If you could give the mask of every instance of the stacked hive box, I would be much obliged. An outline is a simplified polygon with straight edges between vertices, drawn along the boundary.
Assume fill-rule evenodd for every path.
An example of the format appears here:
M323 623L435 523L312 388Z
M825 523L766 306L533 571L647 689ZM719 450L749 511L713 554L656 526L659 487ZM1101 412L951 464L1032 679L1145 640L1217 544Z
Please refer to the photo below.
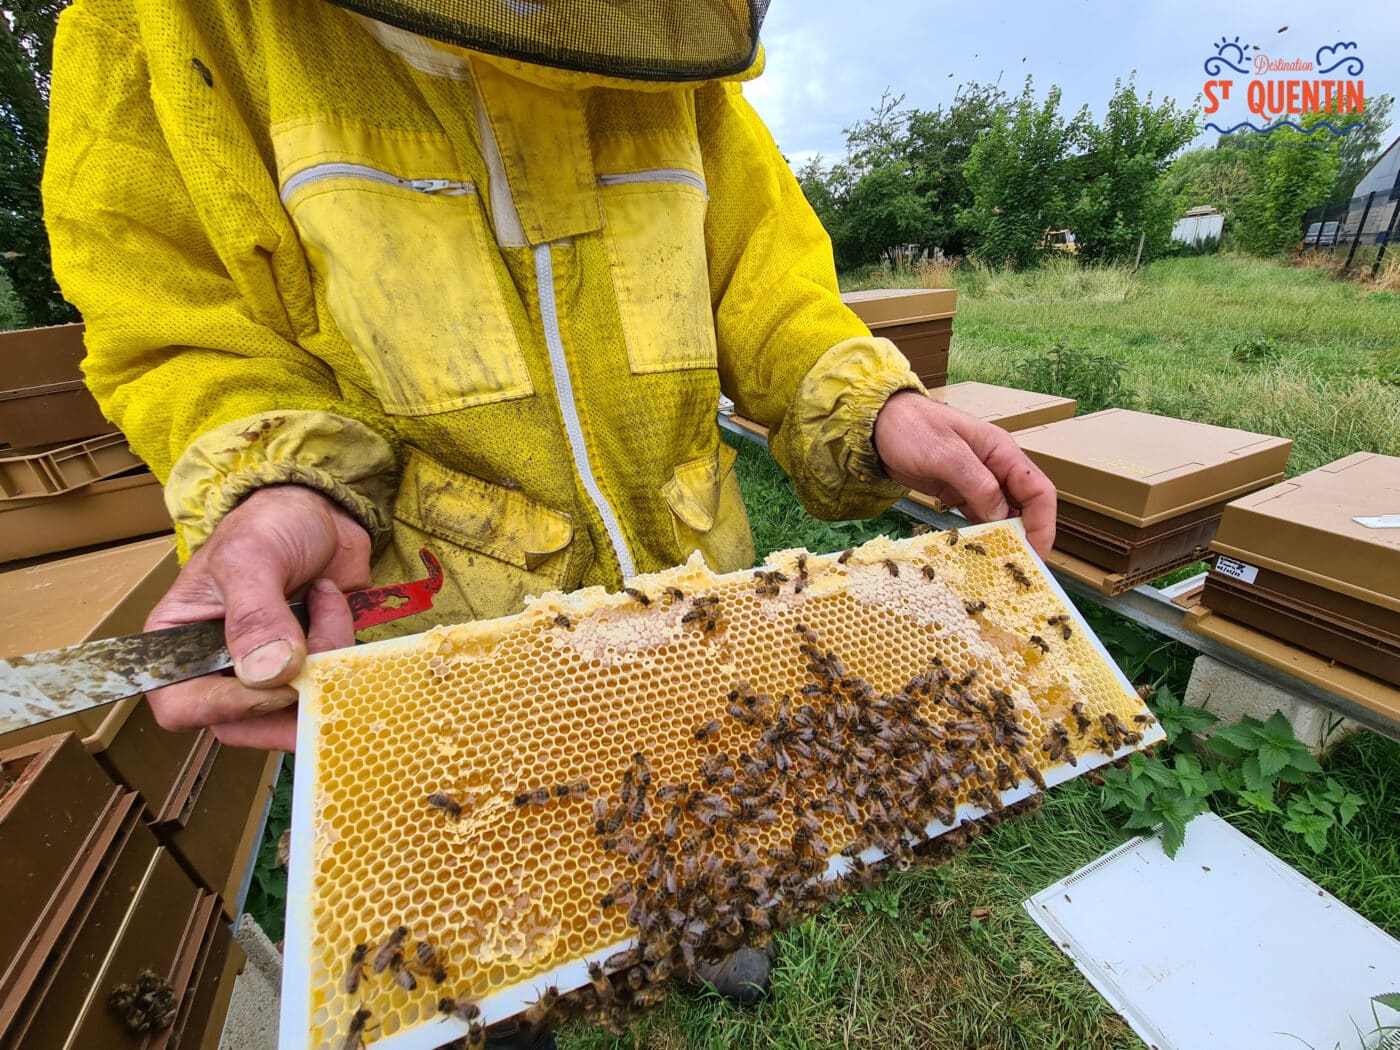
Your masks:
M1211 548L1220 555L1208 576L1200 602L1208 609L1400 687L1400 458L1361 452L1230 503Z
M1142 704L1036 560L1014 523L895 541L881 539L844 555L782 552L767 569L714 577L700 561L635 581L624 594L544 595L515 616L313 657L302 677L282 1041L284 1046L338 1047L363 1009L383 1045L426 1046L429 1039L466 1033L466 1021L439 1019L439 998L475 1002L485 1021L512 1015L546 990L587 987L565 1007L614 1014L625 1003L653 1002L671 969L793 923L827 898L827 876L863 879L862 866L991 812L1162 736ZM588 971L589 963L620 969L617 988ZM420 946L445 972L413 967Z
M946 384L953 319L956 311L957 291L950 289L876 289L842 294L842 299L875 334L893 341L910 362L911 367L928 389Z
M0 1046L29 1047L122 1045L118 1019L105 1005L112 988L149 968L170 984L179 1008L172 1025L156 1037L166 1047L211 1045L218 1037L234 976L243 959L228 931L280 759L253 751L220 748L210 733L173 733L158 727L144 698L137 698L0 735L1 785L13 782L0 798L0 886L44 889L40 896L6 893L1 924L24 943L3 981L4 1005L0 1010ZM172 537L166 536L0 573L0 655L10 656L137 632L178 571Z
M1205 556L1227 501L1282 480L1292 442L1286 439L1119 409L1106 410L1016 432L1016 441L1057 487L1059 514L1054 565L1108 593L1117 593Z
M79 365L84 354L81 323L0 334L0 438L0 481L0 563L62 552L170 530L159 484L105 419L83 384Z

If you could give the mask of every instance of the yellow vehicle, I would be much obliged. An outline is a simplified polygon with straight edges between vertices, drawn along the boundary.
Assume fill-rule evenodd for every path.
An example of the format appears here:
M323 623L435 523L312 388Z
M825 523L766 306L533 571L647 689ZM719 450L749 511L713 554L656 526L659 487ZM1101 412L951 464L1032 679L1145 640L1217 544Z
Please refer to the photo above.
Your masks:
M1059 252L1072 256L1077 255L1078 248L1075 236L1071 230L1067 229L1047 231L1043 244Z

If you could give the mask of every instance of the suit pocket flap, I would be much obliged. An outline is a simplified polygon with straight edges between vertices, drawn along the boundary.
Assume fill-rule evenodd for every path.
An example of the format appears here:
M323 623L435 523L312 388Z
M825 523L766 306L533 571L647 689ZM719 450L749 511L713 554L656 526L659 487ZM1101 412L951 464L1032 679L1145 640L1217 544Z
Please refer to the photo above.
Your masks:
M528 570L534 570L541 562L565 548L573 537L572 517L529 498L521 492L446 468L419 453L410 453L395 506L395 516L413 527Z
M732 470L738 451L722 441L718 450L713 455L678 466L673 473L673 478L664 485L662 491L673 513L690 528L703 534L713 527L718 510L723 479Z

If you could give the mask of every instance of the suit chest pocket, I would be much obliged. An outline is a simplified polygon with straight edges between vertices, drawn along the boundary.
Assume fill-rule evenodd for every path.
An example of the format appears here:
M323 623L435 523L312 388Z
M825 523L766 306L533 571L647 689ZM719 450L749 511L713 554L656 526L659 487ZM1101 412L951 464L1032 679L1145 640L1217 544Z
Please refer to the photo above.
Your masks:
M628 173L603 175L598 179L604 215L604 235L632 373L647 373L717 367L716 341L710 296L704 228L708 199L703 178L687 168L658 168Z
M286 180L281 193L311 262L325 285L328 309L359 358L386 413L420 416L528 396L534 389L502 295L501 264L487 230L474 184L446 179L408 179L364 164L328 163L305 168Z

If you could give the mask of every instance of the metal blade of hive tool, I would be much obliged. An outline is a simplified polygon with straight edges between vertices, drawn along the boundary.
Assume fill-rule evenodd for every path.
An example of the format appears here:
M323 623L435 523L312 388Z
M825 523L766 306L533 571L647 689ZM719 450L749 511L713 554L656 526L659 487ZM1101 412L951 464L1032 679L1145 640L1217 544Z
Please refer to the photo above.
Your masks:
M118 638L87 642L61 649L0 660L0 734L111 703L151 690L223 670L233 664L224 642L224 621L212 620ZM443 581L441 566L430 551L419 551L429 576L422 580L347 593L357 630L428 610ZM305 603L297 602L288 606L305 629L308 622Z

